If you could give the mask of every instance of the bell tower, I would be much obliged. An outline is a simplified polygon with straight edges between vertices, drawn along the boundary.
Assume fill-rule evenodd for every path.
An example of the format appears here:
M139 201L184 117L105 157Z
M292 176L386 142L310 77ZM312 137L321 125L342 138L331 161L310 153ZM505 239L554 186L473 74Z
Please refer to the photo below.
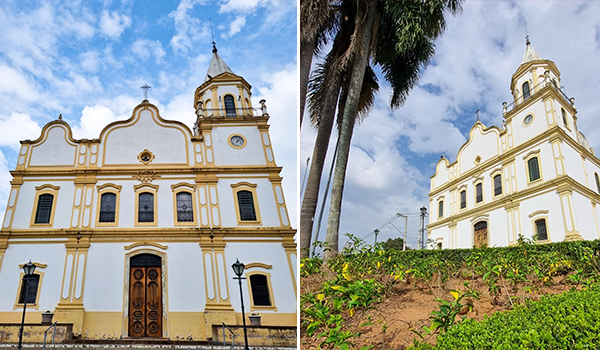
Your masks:
M251 85L242 77L235 74L219 55L215 44L213 41L213 55L206 74L204 81L196 90L194 96L194 107L197 116L197 120L195 130L195 135L201 135L199 128L205 119L235 118L238 119L251 118L255 117L255 113L252 108L251 93ZM262 100L261 104L262 116L268 116Z

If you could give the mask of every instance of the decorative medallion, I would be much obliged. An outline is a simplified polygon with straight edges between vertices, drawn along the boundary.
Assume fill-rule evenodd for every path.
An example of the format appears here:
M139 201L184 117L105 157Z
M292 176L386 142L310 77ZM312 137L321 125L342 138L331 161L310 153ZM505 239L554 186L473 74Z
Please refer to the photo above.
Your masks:
M153 310L149 312L148 313L148 318L152 320L157 320L159 317L159 313L157 311Z
M132 325L132 330L136 333L141 333L143 330L143 324L139 321L135 321Z
M158 332L160 328L158 324L155 322L153 321L148 324L148 329L150 333L154 333Z
M132 315L134 319L138 320L142 319L143 315L143 312L139 310L137 310L133 312Z
M523 121L524 125L528 126L529 125L530 125L533 120L533 115L530 114L526 116Z
M152 152L151 152L146 149L145 149L136 157L140 160L139 161L145 164L149 164L155 157Z
M132 176L135 179L137 179L143 183L153 182L151 181L154 179L159 178L162 176L151 170L142 170L137 172L137 174Z
M151 270L149 271L148 272L148 278L152 280L153 280L157 279L158 275L158 274L156 270Z
M134 273L134 278L138 280L144 277L142 276L144 275L142 270L136 270Z

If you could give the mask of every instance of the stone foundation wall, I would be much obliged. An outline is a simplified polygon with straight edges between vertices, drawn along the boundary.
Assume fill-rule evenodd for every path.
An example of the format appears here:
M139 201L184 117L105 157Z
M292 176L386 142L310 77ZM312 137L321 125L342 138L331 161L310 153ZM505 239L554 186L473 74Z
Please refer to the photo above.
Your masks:
M44 339L44 332L48 327L48 325L34 324L25 324L24 327L23 337L22 339L23 343L42 343ZM20 324L0 324L0 343L18 343L19 339L18 335L19 335ZM56 327L55 343L61 343L63 340L72 338L72 324L57 324ZM51 328L47 333L46 343L52 343L52 337L54 332L54 328Z
M297 347L297 327L277 326L253 326L247 325L248 346L269 346L292 347ZM235 339L235 346L243 346L244 342L244 333L243 326L233 325L226 325L236 334ZM214 343L223 344L223 326L212 325L213 338L212 339ZM233 336L229 330L225 329L225 341L227 345L231 345Z

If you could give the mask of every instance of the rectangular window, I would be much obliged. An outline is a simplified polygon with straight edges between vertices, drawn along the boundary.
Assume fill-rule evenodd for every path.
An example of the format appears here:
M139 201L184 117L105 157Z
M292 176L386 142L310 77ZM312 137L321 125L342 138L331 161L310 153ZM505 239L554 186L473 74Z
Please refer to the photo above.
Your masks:
M141 193L139 196L138 219L138 222L154 222L154 198L153 194L149 193Z
M460 196L461 202L460 208L462 209L466 208L466 190L465 192L464 190L460 192Z
M39 196L38 203L35 220L35 224L46 224L50 223L51 213L54 195L50 194L43 194Z
M537 232L537 236L538 240L548 240L546 223L545 219L541 219L536 221L535 222Z
M539 166L537 157L532 157L534 158L529 159L527 163L528 163L528 167L529 173L530 182L537 180L540 178Z
M494 195L497 196L502 194L502 184L501 175L497 175L493 177L494 183Z
M525 100L529 98L530 96L530 89L529 82L525 82L522 86L523 90L523 100Z
M480 183L479 182L476 186L476 203L482 202L483 201L482 184Z
M254 205L253 197L251 191L237 191L238 202L240 215L240 221L256 221L256 215Z
M191 193L185 192L181 192L176 195L177 207L177 222L194 222L193 216L192 197Z
M36 302L39 280L41 275L34 274L30 276L25 276L21 285L21 289L18 302L19 304L23 304L26 299L27 304L33 304Z
M116 195L117 194L111 193L106 193L101 195L101 205L99 217L99 222L115 222Z
M271 301L270 303L268 284L266 276L258 274L250 275L250 281L252 292L253 304L256 306L271 306Z
M564 126L567 126L568 128L568 123L566 113L567 112L563 109L561 109L561 112Z
M438 208L438 217L443 217L443 201L439 201Z

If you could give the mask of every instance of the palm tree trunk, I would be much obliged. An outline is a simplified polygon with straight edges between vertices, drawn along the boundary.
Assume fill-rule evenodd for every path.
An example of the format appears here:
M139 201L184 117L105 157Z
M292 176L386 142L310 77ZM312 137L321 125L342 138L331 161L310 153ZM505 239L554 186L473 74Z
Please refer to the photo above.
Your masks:
M351 78L346 103L344 107L344 113L339 138L339 148L336 160L334 177L333 181L330 208L326 238L329 248L324 255L324 259L327 260L336 255L338 250L339 234L339 220L341 212L341 206L346 170L358 105L368 58L375 15L376 11L377 1L369 1L364 3L366 13L364 23L355 27L360 30L360 40L352 68Z
M308 84L315 42L314 39L307 42L301 43L300 54L300 130L302 126L303 115L305 108L305 104Z
M319 122L317 135L314 147L309 174L302 203L300 223L300 258L308 257L312 237L313 221L317 205L321 178L334 120L335 112L340 86L335 84L330 84L327 88L323 113Z

